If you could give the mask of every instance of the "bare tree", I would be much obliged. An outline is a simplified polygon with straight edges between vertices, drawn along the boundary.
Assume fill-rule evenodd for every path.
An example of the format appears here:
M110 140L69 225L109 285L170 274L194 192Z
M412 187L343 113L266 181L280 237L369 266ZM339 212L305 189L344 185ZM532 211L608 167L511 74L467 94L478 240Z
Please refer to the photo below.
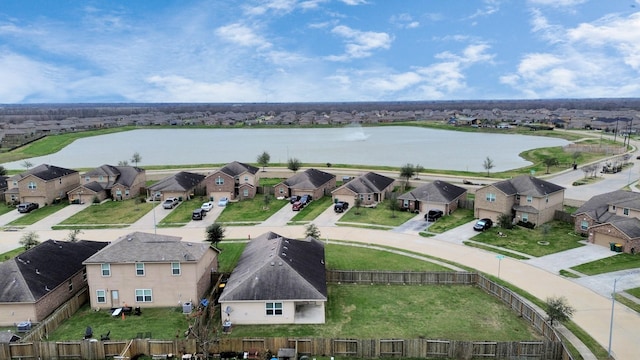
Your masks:
M418 164L419 165L416 165L414 169L415 171L416 179L420 180L420 173L424 171L424 167Z
M127 160L121 160L120 162L119 160L118 166L128 166L129 164Z
M546 309L548 319L553 327L555 321L566 321L570 319L574 313L575 309L568 304L566 297L551 297L546 300Z
M495 166L493 160L489 157L487 156L483 163L483 166L487 173L488 178L490 175L490 170L494 168Z
M139 162L141 162L142 158L140 154L137 152L135 152L132 156L131 162L135 164L136 168L137 167Z

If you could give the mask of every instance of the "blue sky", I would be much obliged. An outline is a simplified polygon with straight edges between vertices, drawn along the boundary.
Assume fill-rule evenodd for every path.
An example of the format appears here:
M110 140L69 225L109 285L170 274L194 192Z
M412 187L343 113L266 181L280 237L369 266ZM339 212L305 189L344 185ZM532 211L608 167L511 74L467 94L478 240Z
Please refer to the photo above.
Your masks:
M0 103L141 102L320 102L631 97L640 97L640 0L210 0L99 1L83 0L2 0L0 7Z

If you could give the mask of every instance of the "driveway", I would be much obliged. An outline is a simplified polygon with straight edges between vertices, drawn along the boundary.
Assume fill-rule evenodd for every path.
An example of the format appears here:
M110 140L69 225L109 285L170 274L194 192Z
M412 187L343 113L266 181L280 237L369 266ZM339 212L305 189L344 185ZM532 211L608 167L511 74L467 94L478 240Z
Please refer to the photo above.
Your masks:
M294 216L298 213L292 210L292 206L289 204L285 204L282 208L272 215L267 219L257 226L286 226L293 216ZM279 201L289 201L287 200L276 200Z
M41 220L33 224L26 227L23 231L34 231L51 230L53 226L58 224L68 218L85 209L91 205L91 203L87 203L83 204L75 204L69 205L52 214Z

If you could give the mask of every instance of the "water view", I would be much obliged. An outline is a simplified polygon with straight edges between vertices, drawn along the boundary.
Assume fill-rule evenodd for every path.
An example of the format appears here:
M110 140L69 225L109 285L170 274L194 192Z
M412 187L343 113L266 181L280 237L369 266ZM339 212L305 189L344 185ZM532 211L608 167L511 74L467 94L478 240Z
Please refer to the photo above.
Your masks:
M258 155L265 151L271 155L271 163L286 163L289 158L296 158L304 164L319 163L400 166L410 163L428 168L452 170L484 171L482 164L487 155L494 160L495 166L491 171L501 171L530 165L517 155L527 149L567 145L568 141L560 139L523 135L458 132L403 126L371 127L364 128L350 126L341 128L230 129L143 129L79 139L55 154L29 159L34 165L45 163L71 168L90 168L105 164L117 164L121 161L129 161L136 151L143 158L138 166L152 165L211 164L226 163L235 160L254 164ZM3 164L8 169L22 169L22 160Z

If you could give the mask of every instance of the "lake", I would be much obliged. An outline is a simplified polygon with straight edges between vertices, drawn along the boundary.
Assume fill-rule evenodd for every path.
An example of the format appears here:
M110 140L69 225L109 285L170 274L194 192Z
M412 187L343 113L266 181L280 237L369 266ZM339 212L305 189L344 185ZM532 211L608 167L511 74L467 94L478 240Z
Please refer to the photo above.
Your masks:
M491 171L502 171L526 166L531 164L517 155L523 151L536 148L568 145L567 140L537 136L491 133L481 133L450 131L404 126L367 127L348 126L340 128L224 129L142 129L78 139L57 153L28 160L35 165L45 163L67 168L91 168L106 164L116 165L121 161L131 162L132 155L137 151L143 160L137 165L178 165L227 163L235 160L254 164L258 156L265 150L271 155L270 163L286 163L289 158L297 158L303 165L308 163L401 166L408 163L434 169L484 171L483 162L488 155L496 165ZM8 169L23 169L20 161L3 164Z

